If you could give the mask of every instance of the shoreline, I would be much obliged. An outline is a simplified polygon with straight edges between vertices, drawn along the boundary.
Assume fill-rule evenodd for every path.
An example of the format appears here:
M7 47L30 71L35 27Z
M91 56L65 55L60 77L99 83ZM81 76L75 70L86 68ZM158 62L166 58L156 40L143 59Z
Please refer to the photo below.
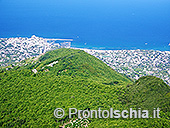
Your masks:
M162 51L170 51L170 45L167 44L167 46L139 46L141 47L137 46L128 46L130 47L126 46L113 46L115 45L111 46L95 46L89 45L77 44L73 41L71 45L72 48L82 48L94 50L135 50L139 49L142 50L147 50Z
M100 48L95 47L97 48L93 47L92 48L86 47L88 48L84 47L72 47L72 46L69 48L74 49L86 50L90 50L103 51L126 51L124 50L128 51L132 50L133 51L139 50L144 51L157 51L166 52L170 53L170 50L166 50L152 49L142 49L138 48L134 49L115 49L117 48L113 49L102 49L99 47Z
M161 51L170 51L170 43L166 46L158 47L160 46L149 48L148 46L147 48L141 47L136 47L134 46L130 47L122 46L124 47L119 46L113 47L115 46L94 46L88 45L84 44L86 45L80 45L82 44L78 45L74 44L74 39L68 38L50 38L44 37L33 35L32 36L28 37L30 36L23 36L25 37L20 36L12 37L0 37L0 39L10 39L19 38L17 39L22 38L38 38L50 41L70 41L71 43L71 44L70 48L77 49L83 49L98 50L138 50L138 49L142 50L146 50Z

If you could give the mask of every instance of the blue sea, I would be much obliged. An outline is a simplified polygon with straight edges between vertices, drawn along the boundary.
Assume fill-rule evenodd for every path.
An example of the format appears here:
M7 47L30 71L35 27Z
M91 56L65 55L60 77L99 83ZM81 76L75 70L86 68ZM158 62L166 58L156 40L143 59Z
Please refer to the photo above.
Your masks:
M72 42L72 47L81 47L97 49L152 49L165 51L166 50L170 51L170 0L0 0L0 37L31 37L33 34L37 36L49 38L71 38L75 41Z

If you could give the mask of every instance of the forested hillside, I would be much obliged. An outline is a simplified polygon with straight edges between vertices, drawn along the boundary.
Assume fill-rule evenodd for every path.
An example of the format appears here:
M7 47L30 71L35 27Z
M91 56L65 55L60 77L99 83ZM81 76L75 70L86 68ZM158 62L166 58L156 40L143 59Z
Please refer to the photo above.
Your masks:
M144 77L135 82L125 76L118 73L98 59L80 50L66 49L57 49L59 50L50 51L40 57L23 61L20 65L23 66L13 66L9 67L7 72L4 68L0 72L0 111L1 115L0 126L3 127L59 127L64 125L62 124L69 122L68 113L68 108L76 108L80 110L90 109L91 110L98 110L99 106L102 109L110 109L111 107L117 110L129 109L130 107L137 108L151 109L154 107L160 107L162 110L160 114L161 118L159 119L117 119L88 119L89 121L88 127L161 127L168 127L170 123L169 109L170 107L169 101L170 95L170 88L160 79L153 77ZM58 119L54 117L53 113L56 108L63 108L67 115L61 119Z

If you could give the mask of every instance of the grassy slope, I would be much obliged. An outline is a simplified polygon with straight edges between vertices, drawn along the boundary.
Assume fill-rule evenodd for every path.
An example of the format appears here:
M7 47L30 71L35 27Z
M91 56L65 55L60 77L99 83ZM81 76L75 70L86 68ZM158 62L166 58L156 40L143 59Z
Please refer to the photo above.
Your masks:
M66 49L59 49L54 51L50 51L38 59L36 63L30 64L20 67L16 67L10 71L0 72L0 89L1 87L0 95L1 95L0 99L1 109L0 107L1 117L0 126L6 127L9 126L29 127L33 126L34 127L57 127L64 122L55 123L60 120L58 120L53 116L53 112L55 108L59 107L65 109L67 115L68 111L67 111L69 107L74 107L78 109L84 109L88 108L97 110L99 107L103 109L108 109L111 107L122 110L129 107L129 104L136 107L136 104L133 104L138 97L134 100L130 98L131 93L127 93L129 88L135 87L134 85L127 88L126 85L131 85L132 81L129 79L116 72L101 61L83 51L78 50ZM123 127L127 126L131 127L136 125L140 126L142 124L147 126L151 126L153 122L157 125L162 124L166 127L169 120L167 115L164 119L148 119L147 121L143 119L136 120L130 119L103 119L91 120L90 127L109 127L118 126ZM50 63L57 60L58 64L54 65L54 67L46 67ZM37 69L38 73L36 74L32 73L31 69ZM63 118L65 123L69 120L67 118ZM151 98L156 95L151 96L145 96ZM161 114L166 114L166 110ZM170 91L167 88L166 92ZM167 98L170 95L166 94ZM164 101L163 96L161 101ZM50 71L45 72L47 69ZM143 87L139 88L143 90ZM132 91L133 93L133 89L129 89ZM151 92L155 92L152 89ZM161 88L164 90L164 87Z

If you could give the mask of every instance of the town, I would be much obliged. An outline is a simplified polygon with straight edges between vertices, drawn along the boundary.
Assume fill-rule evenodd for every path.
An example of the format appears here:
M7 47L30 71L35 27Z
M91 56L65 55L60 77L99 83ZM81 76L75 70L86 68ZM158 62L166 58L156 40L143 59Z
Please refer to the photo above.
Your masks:
M170 85L170 51L165 51L145 50L138 50L140 49L134 50L99 50L81 49L88 53L96 57L104 62L109 66L118 72L126 75L134 80L136 80L143 76L150 75L158 77L162 79L169 85Z
M71 45L71 41L74 41L71 39L49 39L40 37L36 37L34 34L31 38L24 38L20 37L12 38L0 38L0 66L8 66L8 65L13 63L17 63L28 58L35 57L44 53L47 51L52 50L59 48L69 48Z

